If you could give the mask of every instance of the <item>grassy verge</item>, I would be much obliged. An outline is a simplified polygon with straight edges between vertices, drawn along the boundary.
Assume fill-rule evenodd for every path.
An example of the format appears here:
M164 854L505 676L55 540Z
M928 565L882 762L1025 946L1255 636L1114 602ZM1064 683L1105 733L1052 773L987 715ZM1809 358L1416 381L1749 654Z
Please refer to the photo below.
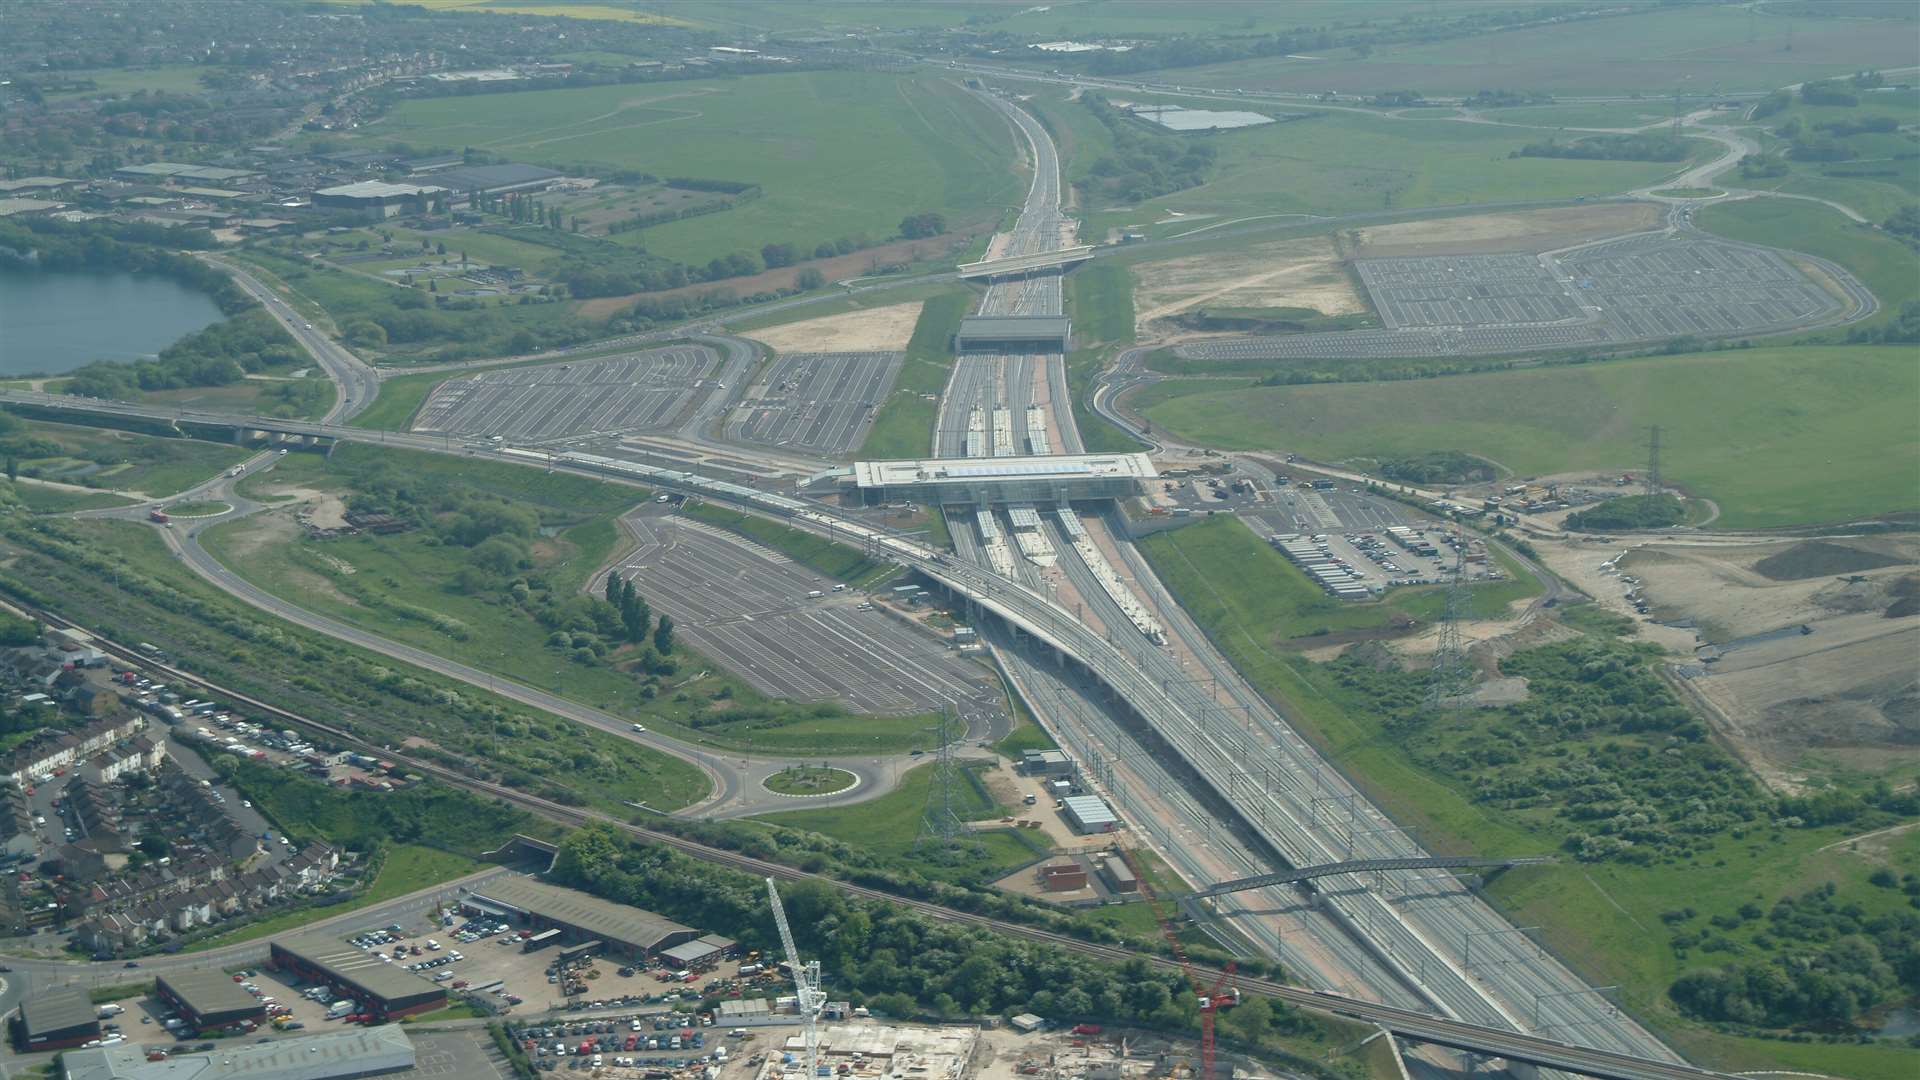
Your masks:
M952 338L977 297L972 289L956 288L929 297L921 310L891 397L882 405L857 456L863 459L920 458L930 453L939 400L953 363Z
M412 418L433 388L451 376L445 372L394 376L380 382L378 395L372 404L350 421L350 427L377 430L406 430Z
M1102 260L1078 267L1066 278L1066 291L1077 348L1067 357L1067 378L1074 420L1086 450L1091 453L1132 452L1146 448L1122 429L1095 413L1086 402L1089 387L1117 350L1134 341L1133 281L1126 266Z
M724 529L787 555L812 570L853 586L865 588L875 586L899 570L893 563L869 559L852 546L828 540L816 534L711 503L699 502L686 504L681 511L687 516Z
M1913 508L1920 447L1912 422L1912 402L1920 398L1920 371L1908 346L1804 346L1746 349L1410 381L1279 387L1178 379L1149 387L1131 400L1150 420L1191 440L1225 448L1297 451L1321 460L1406 457L1446 446L1485 457L1523 477L1583 470L1634 470L1644 460L1645 424L1663 425L1663 473L1690 495L1713 499L1723 510L1720 526L1746 528L1842 521ZM1717 408L1703 414L1694 403L1714 399Z
M185 951L196 952L263 938L303 927L315 921L382 903L463 876L480 868L481 864L464 855L416 845L403 844L390 849L372 884L345 903L317 909L302 909L252 923L229 932L197 942Z

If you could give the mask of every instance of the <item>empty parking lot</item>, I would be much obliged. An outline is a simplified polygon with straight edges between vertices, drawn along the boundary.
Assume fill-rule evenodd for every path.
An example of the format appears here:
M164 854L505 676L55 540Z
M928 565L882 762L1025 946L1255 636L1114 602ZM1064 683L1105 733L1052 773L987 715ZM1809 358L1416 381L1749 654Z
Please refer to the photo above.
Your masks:
M711 379L721 358L705 348L685 346L652 350L594 360L488 372L448 381L435 388L415 418L412 430L514 440L550 439L598 432L623 433L671 427L695 399L719 388Z
M729 438L737 441L835 456L851 453L864 440L875 413L891 390L903 357L898 352L848 352L844 353L792 353L781 356L752 395L737 408L728 429Z
M832 592L832 582L774 552L699 522L663 515L651 507L624 520L639 544L615 569L632 580L654 609L672 616L677 630L692 645L768 695L784 699L843 701L851 710L879 714L918 712L982 697L991 685L989 671L880 611L858 611L859 597L851 591Z
M1637 235L1585 245L1557 255L1432 256L1359 260L1354 266L1387 329L1302 334L1214 341L1179 347L1180 355L1196 359L1359 359L1410 356L1481 355L1631 343L1685 336L1718 337L1785 330L1841 315L1845 305L1778 253L1681 233Z

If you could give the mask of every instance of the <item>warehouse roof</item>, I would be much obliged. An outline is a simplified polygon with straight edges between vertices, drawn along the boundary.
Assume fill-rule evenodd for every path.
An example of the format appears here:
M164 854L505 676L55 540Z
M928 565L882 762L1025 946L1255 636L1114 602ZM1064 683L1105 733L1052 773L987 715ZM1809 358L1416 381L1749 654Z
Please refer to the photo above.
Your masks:
M199 1016L216 1016L234 1012L263 1010L263 1004L221 971L190 970L159 975L157 981L191 1011Z
M235 169L168 162L147 163L117 168L116 173L138 176L185 179L208 181L217 183L260 176L258 169Z
M526 877L511 877L474 889L473 898L513 909L566 925L599 938L651 950L659 948L669 938L698 931L651 912L598 898L577 890L551 885Z
M560 177L565 174L554 170L537 166L517 163L492 165L462 166L436 172L431 175L436 183L457 191L487 190L535 183Z
M439 186L388 183L381 181L368 180L350 184L315 190L315 196L355 198L392 198L439 193L449 189Z
M1146 454L1107 454L1103 455L1055 455L1012 458L970 458L855 462L854 475L858 487L878 487L941 483L970 484L1039 479L1084 480L1107 478L1153 479L1158 474Z
M63 988L40 993L22 1000L21 1017L26 1037L29 1042L40 1036L98 1023L97 1010L86 993L78 988Z
M689 966L702 963L717 956L724 950L695 939L662 951L661 956L683 966Z
M175 1054L161 1061L147 1061L145 1047L130 1043L95 1049L68 1051L62 1058L65 1080L259 1080L328 1080L402 1071L417 1066L414 1046L398 1024L377 1027L348 1029L318 1035L227 1047L206 1054Z
M1034 315L1030 316L972 316L961 319L959 334L962 338L1001 340L1033 339L1037 340L1062 338L1069 333L1070 321L1066 316Z
M327 972L333 979L361 990L375 998L390 1001L405 999L430 991L443 992L437 984L396 964L383 961L376 954L358 949L324 933L311 933L274 941L273 947L292 955L304 963Z
M1088 795L1069 796L1062 800L1065 809L1084 826L1090 827L1117 823L1118 819L1102 800L1096 796Z

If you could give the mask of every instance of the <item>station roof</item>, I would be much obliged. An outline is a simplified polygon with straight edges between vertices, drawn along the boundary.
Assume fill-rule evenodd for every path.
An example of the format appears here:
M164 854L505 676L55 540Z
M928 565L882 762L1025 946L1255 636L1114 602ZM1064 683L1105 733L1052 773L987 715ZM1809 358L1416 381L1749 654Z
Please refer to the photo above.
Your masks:
M1035 315L1031 316L972 316L961 319L959 336L963 338L986 340L1053 340L1065 337L1069 333L1070 321L1066 316Z
M120 174L149 177L185 179L218 182L244 179L261 175L257 169L235 169L170 162L154 162L120 167L116 172Z
M222 1016L232 1013L251 1013L264 1011L263 1004L222 971L190 970L158 975L158 982L197 1016Z
M375 953L361 950L323 932L315 932L273 941L273 947L291 955L307 965L325 972L335 981L351 986L381 1001L400 1002L431 992L445 993L440 986L400 965L383 961Z
M565 174L552 169L521 163L506 163L492 165L458 166L433 173L433 179L444 187L460 191L482 190L487 191L497 188L525 185L558 178Z
M949 484L957 485L1038 480L1086 480L1116 478L1153 479L1158 475L1147 454L1106 454L1102 455L1058 455L1005 458L968 458L870 461L856 462L853 468L856 485L861 488Z
M319 1035L232 1046L205 1054L174 1054L162 1061L148 1062L145 1047L132 1043L66 1052L62 1059L66 1080L258 1080L329 1080L336 1077L358 1077L413 1069L417 1064L415 1048L399 1025L347 1029Z
M528 878L507 878L475 889L471 897L572 927L581 932L623 945L638 946L650 951L660 948L663 942L680 935L697 935L697 931L652 912L602 899L577 890L551 885Z
M369 180L316 190L315 196L368 199L395 198L444 192L447 188L439 186L389 183L381 181Z
M21 1006L21 1021L28 1040L98 1023L98 1012L85 992L76 988L63 988L34 995L23 1000Z

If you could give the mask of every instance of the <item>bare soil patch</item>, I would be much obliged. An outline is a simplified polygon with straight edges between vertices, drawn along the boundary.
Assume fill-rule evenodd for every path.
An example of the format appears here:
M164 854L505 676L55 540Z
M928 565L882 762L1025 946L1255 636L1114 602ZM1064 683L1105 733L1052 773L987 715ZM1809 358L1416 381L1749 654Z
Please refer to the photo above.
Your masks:
M1349 234L1356 240L1351 253L1357 258L1445 254L1535 253L1656 227L1661 208L1649 203L1608 203L1600 204L1426 220L1364 228Z
M1367 311L1329 237L1315 237L1248 246L1239 250L1144 263L1134 267L1136 332L1143 337L1171 339L1174 328L1153 325L1156 321L1201 305L1218 308L1305 308L1333 316ZM1196 336L1181 330L1180 337Z
M1814 577L1856 573L1900 564L1901 559L1859 546L1820 541L1808 541L1754 563L1755 571L1773 580L1797 580Z
M919 302L908 302L829 316L771 327L744 334L780 352L842 352L903 350L909 341L923 305Z

